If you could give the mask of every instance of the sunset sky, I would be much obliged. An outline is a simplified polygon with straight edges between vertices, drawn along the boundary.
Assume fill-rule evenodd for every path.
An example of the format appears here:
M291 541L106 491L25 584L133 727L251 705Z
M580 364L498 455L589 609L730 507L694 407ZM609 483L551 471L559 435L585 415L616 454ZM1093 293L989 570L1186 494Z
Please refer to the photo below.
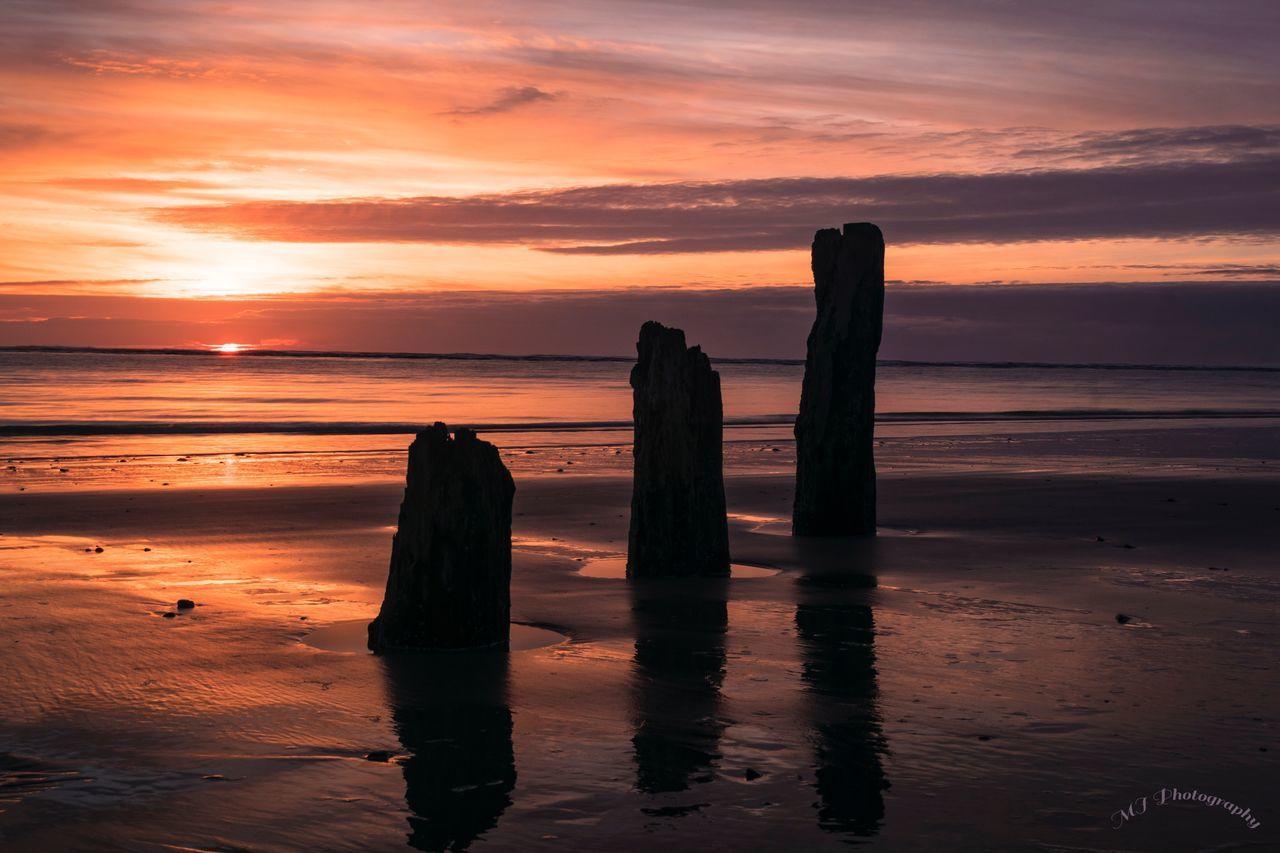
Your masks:
M195 346L228 342L301 349L628 353L646 315L684 325L718 355L799 355L809 298L808 245L814 229L862 219L880 223L889 245L887 357L1279 363L1273 330L1280 313L1280 5L1273 2L818 2L366 2L0 1L0 345Z

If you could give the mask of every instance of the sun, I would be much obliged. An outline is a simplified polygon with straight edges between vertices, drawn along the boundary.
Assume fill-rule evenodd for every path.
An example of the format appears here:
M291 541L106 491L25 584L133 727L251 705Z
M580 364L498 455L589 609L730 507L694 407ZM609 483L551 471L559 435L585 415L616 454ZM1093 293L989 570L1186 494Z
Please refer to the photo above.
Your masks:
M241 344L229 342L215 346L216 353L225 354L237 354L241 352L243 348Z

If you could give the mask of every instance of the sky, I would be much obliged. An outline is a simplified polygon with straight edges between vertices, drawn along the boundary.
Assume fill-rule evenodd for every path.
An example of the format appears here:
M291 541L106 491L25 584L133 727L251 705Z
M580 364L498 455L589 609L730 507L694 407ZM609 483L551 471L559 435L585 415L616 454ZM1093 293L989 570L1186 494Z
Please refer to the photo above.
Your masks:
M205 346L230 341L271 348L627 354L645 318L683 325L716 356L800 356L812 302L807 250L814 230L851 221L876 221L887 240L887 358L1280 364L1280 245L1280 5L1269 0L1013 2L985 0L666 2L347 2L284 0L258 4L177 0L0 0L0 345Z

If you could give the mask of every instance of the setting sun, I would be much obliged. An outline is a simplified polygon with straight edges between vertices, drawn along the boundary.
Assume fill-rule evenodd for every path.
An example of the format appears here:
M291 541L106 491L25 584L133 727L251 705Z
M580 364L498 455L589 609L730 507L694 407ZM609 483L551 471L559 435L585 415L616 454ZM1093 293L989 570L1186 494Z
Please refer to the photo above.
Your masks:
M236 354L242 351L243 347L237 343L228 342L215 347L216 351L222 354Z

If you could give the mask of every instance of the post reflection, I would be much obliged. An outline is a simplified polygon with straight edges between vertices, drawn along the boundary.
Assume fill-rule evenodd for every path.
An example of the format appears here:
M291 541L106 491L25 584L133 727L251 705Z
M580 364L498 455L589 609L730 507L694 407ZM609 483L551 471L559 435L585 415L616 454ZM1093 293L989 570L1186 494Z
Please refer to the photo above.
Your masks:
M863 837L877 835L884 816L883 792L890 787L880 759L887 749L877 706L877 677L875 667L875 628L870 596L875 578L858 575L830 575L801 578L795 620L802 656L802 678L808 694L808 712L811 720L819 825L825 831Z
M408 846L423 851L463 850L496 824L509 805L517 777L513 741L513 720L508 697L507 655L503 653L386 656L382 659L395 731L407 755L402 761L406 803L410 811Z
M687 580L675 585L660 581L632 583L632 612L635 634L633 685L634 734L633 741L637 789L648 794L685 791L693 784L711 781L724 725L719 719L721 686L725 675L728 579L710 579L693 583Z

